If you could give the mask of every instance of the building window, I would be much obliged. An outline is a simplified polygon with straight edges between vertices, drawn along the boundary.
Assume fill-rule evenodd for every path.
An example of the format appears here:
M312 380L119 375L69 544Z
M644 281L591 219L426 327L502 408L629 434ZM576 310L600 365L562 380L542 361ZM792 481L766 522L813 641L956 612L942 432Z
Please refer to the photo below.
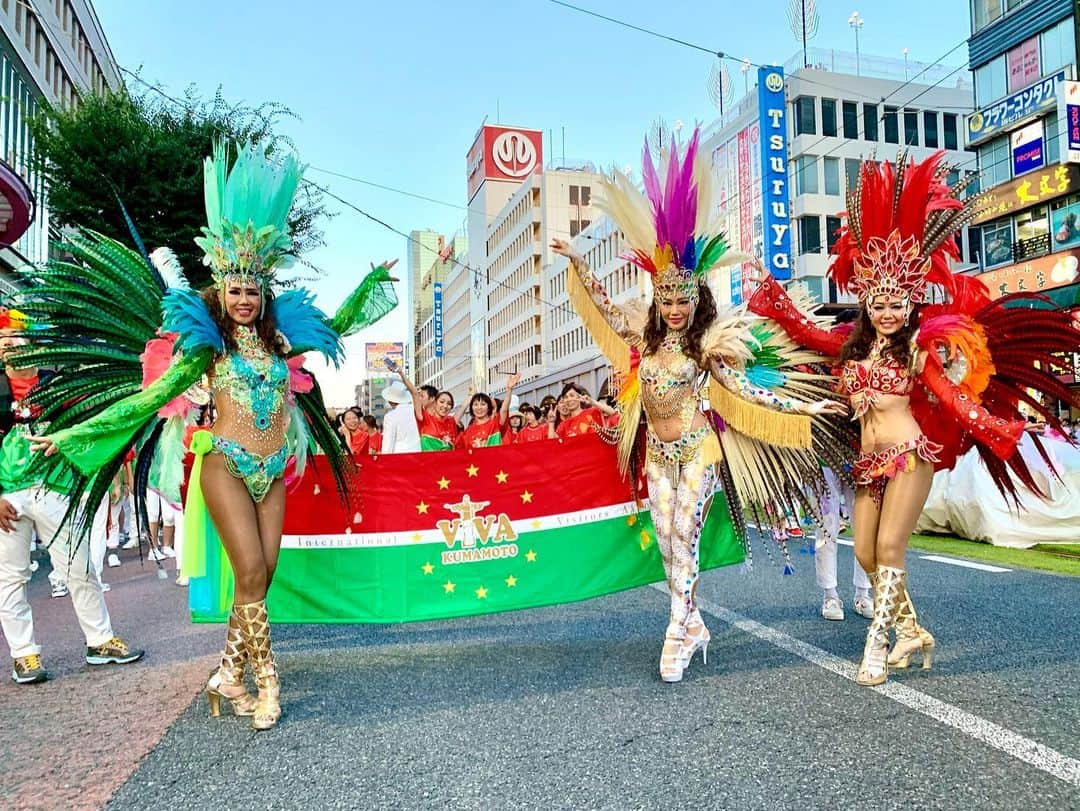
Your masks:
M943 113L942 117L944 142L944 148L954 150L958 149L958 129L957 125L958 119L957 115L952 113Z
M569 201L570 205L579 205L579 187L575 185L569 185Z
M805 255L811 253L820 253L822 244L820 230L821 218L816 215L812 215L799 218L799 226L800 254Z
M1049 222L1047 209L1044 205L1021 213L1016 218L1016 240L1021 243L1047 237L1049 233Z
M937 113L930 111L924 111L923 116L924 140L924 145L928 147L939 148L939 141L937 121Z
M905 110L904 113L904 144L910 146L918 146L918 112Z
M837 113L836 100L821 98L822 118L822 136L837 137Z
M794 101L795 121L795 132L796 136L805 134L816 135L815 101L813 97L799 97Z
M802 155L797 158L796 163L796 194L818 194L817 169L817 160L816 156L810 155Z
M1074 17L1069 17L1053 27L1043 32L1040 36L1041 66L1042 75L1049 75L1066 66L1073 63L1075 51Z
M1047 116L1044 121L1045 161L1047 165L1058 163L1061 159L1061 128L1056 111Z
M878 129L878 110L876 104L867 104L863 103L863 136L865 140L876 142L879 138Z
M1007 181L1011 178L1011 164L1009 142L1008 135L993 140L988 143L978 147L978 164L983 188L988 189Z
M1011 220L1004 220L982 226L984 268L1008 263L1012 261L1012 251L1013 233Z
M855 187L858 181L861 162L859 159L844 158L845 170L846 188L848 192L852 191Z
M885 141L889 143L896 144L900 144L899 133L899 121L897 107L886 106L884 109L884 129Z
M841 194L840 185L840 168L839 159L834 157L824 157L824 194L838 196Z
M974 72L976 96L976 106L982 108L1003 97L1008 93L1007 82L1006 55L1002 54L989 62L976 68Z
M843 136L848 139L856 139L859 137L858 130L858 108L856 103L844 101L842 105Z
M1002 16L1002 0L972 0L972 29L973 33L981 29L994 22Z
M838 233L842 223L841 218L836 216L826 216L825 220L827 249L831 253L838 239Z

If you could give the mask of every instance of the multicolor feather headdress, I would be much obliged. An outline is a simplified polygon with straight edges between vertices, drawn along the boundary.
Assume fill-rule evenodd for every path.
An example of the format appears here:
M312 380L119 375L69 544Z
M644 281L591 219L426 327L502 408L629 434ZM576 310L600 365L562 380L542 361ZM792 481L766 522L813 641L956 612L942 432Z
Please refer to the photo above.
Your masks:
M746 256L729 254L727 240L713 217L711 167L698 151L700 130L696 128L682 155L676 143L663 157L658 172L646 141L643 156L643 177L645 193L640 192L624 173L617 171L609 178L601 182L596 202L613 220L625 236L630 248L629 260L650 274L655 299L685 296L696 306L701 286L711 269L745 260Z
M943 163L944 151L939 151L920 163L910 160L905 150L894 163L865 161L860 166L857 183L847 197L846 225L840 229L830 273L840 290L853 292L864 305L881 295L902 298L915 305L926 301L928 283L942 284L952 295L954 284L949 262L961 258L955 234L975 216L978 197L961 198L971 181L965 179L951 188L943 181L951 168Z
M205 252L204 263L210 267L215 284L222 287L227 281L255 282L264 292L275 281L276 270L287 263L292 245L287 219L305 168L294 155L288 155L280 165L271 162L263 151L254 144L241 146L231 170L228 165L229 155L226 143L218 141L204 165L204 182L207 223L196 242Z

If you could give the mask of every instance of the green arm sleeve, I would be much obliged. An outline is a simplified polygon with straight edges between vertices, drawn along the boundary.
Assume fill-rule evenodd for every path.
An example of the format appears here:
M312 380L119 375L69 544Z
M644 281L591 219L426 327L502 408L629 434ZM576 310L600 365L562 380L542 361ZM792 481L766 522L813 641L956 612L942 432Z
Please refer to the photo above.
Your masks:
M181 356L176 359L162 377L140 392L117 402L95 416L77 425L47 436L67 460L84 475L90 476L110 460L126 450L138 432L156 415L157 411L197 382L209 367L214 355L213 349L204 349L190 356Z
M381 265L367 275L361 283L342 304L330 321L329 326L341 337L345 337L373 324L391 311L397 304L397 299L388 270Z

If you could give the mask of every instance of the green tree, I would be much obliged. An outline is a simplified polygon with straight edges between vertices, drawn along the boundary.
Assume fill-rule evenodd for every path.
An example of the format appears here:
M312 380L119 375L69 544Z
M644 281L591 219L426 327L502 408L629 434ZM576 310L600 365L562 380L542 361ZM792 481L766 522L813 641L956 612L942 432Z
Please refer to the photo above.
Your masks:
M202 263L202 253L192 241L205 221L203 189L203 159L209 155L214 138L227 137L238 141L264 144L269 152L292 148L290 140L274 131L281 121L296 116L281 104L267 103L254 107L226 102L219 90L212 99L203 99L190 89L183 100L172 101L148 91L138 95L129 91L86 96L73 109L47 109L32 119L30 126L35 142L35 159L47 180L48 202L53 226L86 226L118 240L130 242L130 230L124 216L125 208L148 250L161 246L173 248L193 285L200 286L209 280L209 271ZM325 243L319 221L328 214L319 189L303 184L290 216L296 258L302 262L304 254Z

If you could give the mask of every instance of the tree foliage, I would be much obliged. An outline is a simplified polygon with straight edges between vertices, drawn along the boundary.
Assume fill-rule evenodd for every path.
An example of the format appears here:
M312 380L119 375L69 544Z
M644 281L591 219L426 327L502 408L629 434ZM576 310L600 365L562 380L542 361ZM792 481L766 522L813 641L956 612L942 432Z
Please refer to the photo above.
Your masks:
M264 144L269 152L293 148L289 139L274 131L282 121L296 116L281 104L265 103L254 107L226 102L219 90L211 99L203 99L190 88L183 100L171 101L149 91L139 94L128 91L86 96L71 110L50 109L38 114L30 123L35 145L35 159L47 181L49 209L53 227L82 226L128 243L131 239L125 208L148 250L167 245L175 251L190 279L197 287L209 279L208 269L202 264L202 253L192 241L205 221L203 189L203 159L209 155L215 137ZM304 184L290 214L295 254L302 261L303 254L324 244L319 220L328 214L320 191Z

